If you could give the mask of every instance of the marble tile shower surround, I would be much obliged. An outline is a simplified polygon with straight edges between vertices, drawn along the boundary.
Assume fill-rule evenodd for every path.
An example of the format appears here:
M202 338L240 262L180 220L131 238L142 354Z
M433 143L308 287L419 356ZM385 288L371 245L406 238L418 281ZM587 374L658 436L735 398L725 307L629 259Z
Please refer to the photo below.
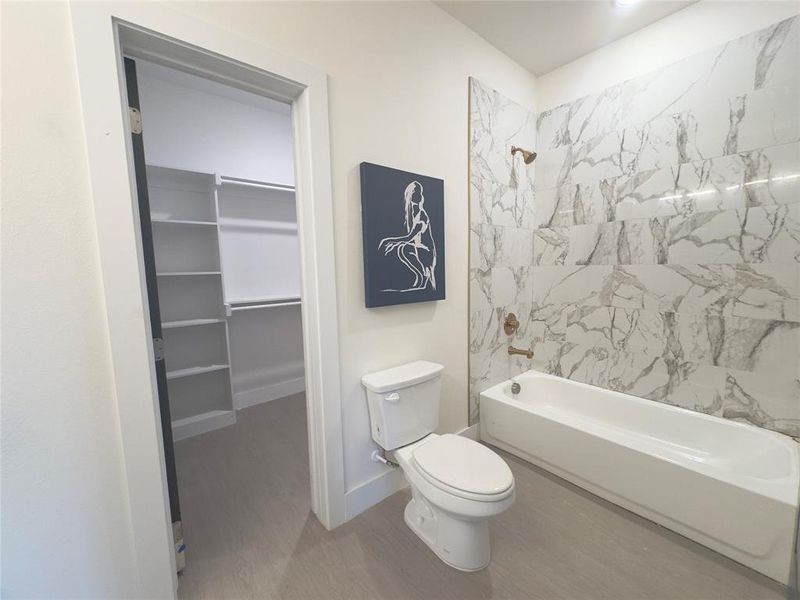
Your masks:
M509 357L505 351L510 339L502 331L502 320L507 312L530 313L532 290L534 216L534 165L525 165L521 155L511 156L511 146L518 146L531 150L536 148L536 116L532 111L507 99L474 79L470 79L470 405L470 423L477 422L478 396L481 390L525 369L521 357ZM520 344L530 344L523 328L513 342Z
M797 16L660 70L538 114L530 265L515 308L524 313L524 343L534 345L534 367L564 377L800 436L800 59L800 20ZM477 289L485 300L472 315L472 365L502 340L486 316L495 294L494 279L488 275ZM491 257L480 264L473 244L473 271L490 272ZM472 385L484 389L486 380L473 376ZM494 231L493 247L504 246ZM506 290L502 301L518 299ZM472 406L471 417L477 419L477 405Z

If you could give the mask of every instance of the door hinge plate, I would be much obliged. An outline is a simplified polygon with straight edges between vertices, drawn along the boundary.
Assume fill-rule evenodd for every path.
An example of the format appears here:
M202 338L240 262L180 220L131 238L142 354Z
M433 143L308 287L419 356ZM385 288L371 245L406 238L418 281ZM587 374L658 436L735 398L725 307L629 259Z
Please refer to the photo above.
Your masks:
M164 342L162 338L158 337L159 338L153 338L153 343L154 357L155 361L159 361L164 360L165 356L164 347Z
M142 134L142 120L140 111L137 108L129 107L130 122L131 130L133 134Z

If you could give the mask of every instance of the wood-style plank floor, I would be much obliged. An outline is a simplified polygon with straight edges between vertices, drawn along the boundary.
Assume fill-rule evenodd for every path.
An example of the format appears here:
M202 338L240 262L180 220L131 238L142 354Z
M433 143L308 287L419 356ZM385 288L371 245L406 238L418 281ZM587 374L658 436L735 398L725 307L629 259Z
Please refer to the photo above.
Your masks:
M334 531L327 532L310 512L305 408L303 395L296 395L241 411L236 425L179 442L176 451L188 562L178 581L180 598L414 599L577 599L784 600L788 590L768 579L678 535L627 512L506 453L500 453L510 465L516 479L517 493L514 507L491 521L493 556L491 566L480 573L461 573L446 566L408 529L403 520L403 509L410 495L403 490Z

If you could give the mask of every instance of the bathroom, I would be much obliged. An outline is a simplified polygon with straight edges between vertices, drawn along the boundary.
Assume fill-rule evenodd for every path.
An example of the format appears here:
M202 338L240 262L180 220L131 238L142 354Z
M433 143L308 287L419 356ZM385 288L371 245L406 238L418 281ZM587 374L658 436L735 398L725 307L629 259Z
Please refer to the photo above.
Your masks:
M797 590L798 438L800 434L800 109L800 10L796 2L405 2L3 3L3 208L2 597L549 598L790 598ZM148 60L291 106L302 283L307 433L274 432L268 455L247 451L228 464L197 459L195 486L212 486L216 474L241 479L203 528L184 519L186 566L177 574L155 378L137 212L129 110L122 103L121 57ZM426 244L408 302L385 302L387 286L369 287L409 256L398 241L412 222L434 235L436 254ZM461 536L448 552L411 520L431 514ZM174 442L179 462L186 443L217 450L239 423ZM409 396L421 411L409 439L381 437L403 414ZM394 197L370 193L391 177L408 177ZM411 452L420 439L445 439L439 453ZM465 502L440 513L442 491ZM265 475L275 462L300 469ZM463 519L486 490L481 513ZM191 488L183 488L182 503L197 502ZM264 494L263 507L252 508L254 490ZM142 130L147 151L148 121L144 105Z

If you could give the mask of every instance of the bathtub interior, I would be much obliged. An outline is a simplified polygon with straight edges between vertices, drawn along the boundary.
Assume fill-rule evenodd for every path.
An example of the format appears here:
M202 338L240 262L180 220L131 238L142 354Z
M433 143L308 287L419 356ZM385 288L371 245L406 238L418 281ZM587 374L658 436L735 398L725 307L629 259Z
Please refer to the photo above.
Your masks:
M746 424L711 416L617 392L607 390L531 370L513 379L522 386L518 394L511 394L511 380L495 387L506 399L555 419L568 420L599 434L662 452L666 455L741 476L768 481L784 481L789 485L800 486L798 472L800 468L796 443L786 436Z
M690 538L786 584L797 521L800 470L799 445L790 438L749 425L698 413L532 371L514 379L522 386L518 394L511 394L511 380L492 387L481 394L481 437L486 442L517 455L604 498ZM597 410L603 405L615 405L614 410ZM618 414L618 422L611 422L609 414Z

